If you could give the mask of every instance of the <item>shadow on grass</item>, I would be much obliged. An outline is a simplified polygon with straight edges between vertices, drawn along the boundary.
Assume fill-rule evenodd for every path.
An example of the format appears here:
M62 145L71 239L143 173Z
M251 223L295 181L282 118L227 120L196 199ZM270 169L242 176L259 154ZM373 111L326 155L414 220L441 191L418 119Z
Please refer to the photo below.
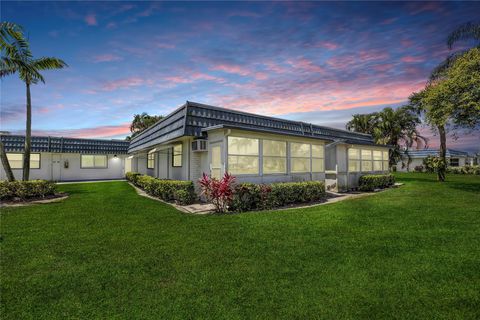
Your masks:
M449 187L453 189L469 192L479 193L480 196L480 183L465 183L451 182L447 182L448 186Z

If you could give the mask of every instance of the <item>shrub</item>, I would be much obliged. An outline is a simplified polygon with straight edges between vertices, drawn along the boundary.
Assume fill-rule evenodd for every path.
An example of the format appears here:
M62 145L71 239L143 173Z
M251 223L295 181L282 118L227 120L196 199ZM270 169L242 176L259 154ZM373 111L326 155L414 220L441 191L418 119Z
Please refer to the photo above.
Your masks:
M242 183L235 186L231 209L240 212L245 211L269 209L274 207L278 207L292 204L319 201L326 198L325 185L322 181L310 181L306 182L298 182L276 183L269 185L264 184Z
M141 174L136 172L127 172L126 175L126 179L132 183L136 185L137 181L137 178L142 175Z
M385 175L365 175L360 177L359 182L359 190L364 191L373 191L376 189L381 189L389 187L394 185L395 181L395 179L393 175L389 174Z
M424 167L421 165L419 166L415 166L414 169L415 172L422 172L424 171Z
M446 167L446 165L442 158L436 156L432 156L430 155L423 159L423 164L426 172L432 173L437 172L439 168L444 167Z
M295 182L279 183L275 183L271 185L271 196L270 202L275 206L283 206L297 203L301 203L319 201L325 199L326 195L324 182L318 181L309 181L305 182Z
M221 180L214 178L212 178L203 172L203 177L199 180L199 184L203 194L207 199L210 202L214 205L215 211L219 213L223 213L227 212L229 207L232 203L234 191L233 190L233 184L236 178L226 172L225 173Z
M54 195L56 191L56 186L53 182L42 180L33 180L29 181L15 181L11 182L7 181L0 181L0 200L10 200L14 198L19 198L23 200L34 198L43 198L50 195Z
M472 165L466 165L462 167L448 167L447 169L447 173L458 174L467 174L480 175L480 166L476 165L470 166Z
M137 173L127 173L126 176L127 180L131 182L138 187L144 190L148 194L166 201L175 201L182 205L187 205L193 203L196 198L193 182L191 181L167 180L159 179Z

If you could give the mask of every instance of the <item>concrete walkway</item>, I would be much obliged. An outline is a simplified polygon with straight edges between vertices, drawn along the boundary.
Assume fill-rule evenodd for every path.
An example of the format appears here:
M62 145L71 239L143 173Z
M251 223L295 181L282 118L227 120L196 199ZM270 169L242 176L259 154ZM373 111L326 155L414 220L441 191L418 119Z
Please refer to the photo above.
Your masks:
M92 183L109 182L126 181L125 179L111 179L109 180L89 180L71 181L67 181L59 182L55 183L60 185L63 184L71 184L88 183Z

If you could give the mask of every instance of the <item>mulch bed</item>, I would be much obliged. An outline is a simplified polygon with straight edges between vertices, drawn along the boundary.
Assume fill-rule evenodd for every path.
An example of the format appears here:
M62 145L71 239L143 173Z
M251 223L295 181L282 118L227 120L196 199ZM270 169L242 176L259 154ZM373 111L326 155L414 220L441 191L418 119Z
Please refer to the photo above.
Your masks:
M43 197L39 197L31 198L24 200L20 198L15 198L10 200L2 201L0 205L2 207L8 207L23 206L37 204L42 204L56 202L68 198L68 194L66 193L56 193L56 194Z

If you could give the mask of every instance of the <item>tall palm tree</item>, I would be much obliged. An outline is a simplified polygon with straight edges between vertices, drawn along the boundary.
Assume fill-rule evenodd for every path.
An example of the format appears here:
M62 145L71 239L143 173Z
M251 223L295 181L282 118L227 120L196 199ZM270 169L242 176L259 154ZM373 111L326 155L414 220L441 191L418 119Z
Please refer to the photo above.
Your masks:
M45 79L40 72L44 70L59 69L66 67L67 65L63 60L52 57L44 57L36 59L32 56L31 52L27 43L18 42L16 37L13 37L13 41L7 42L6 49L2 51L2 56L0 66L0 77L17 73L26 86L26 128L23 167L23 180L29 180L31 143L31 122L32 112L30 86L39 82L45 83ZM8 28L15 25L10 23L6 23L5 28ZM21 33L21 27L15 30ZM4 29L3 22L1 28ZM21 39L24 39L23 34ZM5 50L5 57L3 55Z
M372 113L368 114L354 114L352 120L348 121L346 125L346 129L350 131L358 132L362 133L373 134L373 128L375 127L376 123L378 120L378 114L376 113Z

